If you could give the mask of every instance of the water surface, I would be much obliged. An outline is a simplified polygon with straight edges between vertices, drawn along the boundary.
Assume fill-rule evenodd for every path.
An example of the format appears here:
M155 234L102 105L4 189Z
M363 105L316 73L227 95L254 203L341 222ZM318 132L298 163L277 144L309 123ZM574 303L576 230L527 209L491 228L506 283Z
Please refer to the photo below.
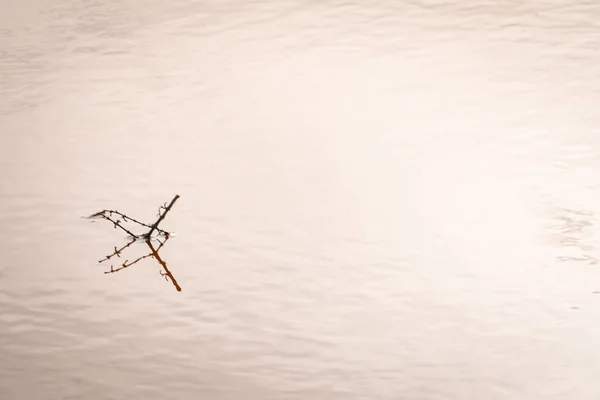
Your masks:
M600 147L599 4L581 1L493 2L215 1L37 1L8 3L0 16L0 225L0 399L421 399L599 399L600 393L599 309L598 218L600 211ZM160 266L150 258L115 274L102 274L111 266L97 262L127 242L123 233L103 221L92 223L79 217L114 207L150 224L156 217L157 207L177 194L181 197L160 227L178 232L159 252L183 289L179 292L159 274ZM130 261L147 251L142 242L125 250Z

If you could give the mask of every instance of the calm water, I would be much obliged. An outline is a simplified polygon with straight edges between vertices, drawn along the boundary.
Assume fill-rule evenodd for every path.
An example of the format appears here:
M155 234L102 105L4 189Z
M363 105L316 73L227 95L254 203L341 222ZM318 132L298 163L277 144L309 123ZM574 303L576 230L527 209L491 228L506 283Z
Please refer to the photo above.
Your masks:
M599 236L600 192L600 4L586 1L349 1L115 1L36 0L3 4L0 19L0 378L0 399L240 399L366 399L512 399L600 399L600 293ZM113 207L151 224L160 204L181 196L160 227L177 233L159 252L183 290L179 292L160 274L161 266L150 257L118 273L104 275L110 263L97 263L128 240L106 221L92 223L79 217ZM115 267L149 252L142 242L125 249Z

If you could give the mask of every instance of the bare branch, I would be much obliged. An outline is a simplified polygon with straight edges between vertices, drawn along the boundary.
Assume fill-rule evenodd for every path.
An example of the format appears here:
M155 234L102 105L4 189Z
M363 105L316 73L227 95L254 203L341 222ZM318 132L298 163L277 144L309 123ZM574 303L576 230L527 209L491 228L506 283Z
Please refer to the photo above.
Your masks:
M151 236L154 230L157 230L158 226L166 216L166 215L170 210L176 201L180 196L176 195L172 200L168 206L159 208L159 217L157 221L150 227L150 231L145 235L147 239ZM161 209L162 209L166 210L161 215Z
M136 235L124 227L120 224L120 220L115 221L109 216L104 215L104 218L113 223L115 228L119 227L121 229L126 232L126 233L132 237L136 237Z
M150 253L140 257L131 262L125 260L120 266L116 268L111 264L109 271L105 271L104 274L109 274L114 273L131 266L149 257L154 258L161 265L165 272L160 271L161 276L165 277L165 280L170 280L177 290L181 292L181 288L168 268L165 261L161 259L158 253L169 239L172 234L163 230L158 227L167 214L171 209L176 201L180 196L176 194L169 204L165 203L158 208L158 219L151 225L139 221L116 210L103 210L84 218L92 219L99 218L105 219L113 224L114 228L119 228L128 234L133 239L120 248L114 247L114 251L98 262L101 263L116 257L120 258L123 251L134 243L138 239L144 239L150 249ZM137 235L122 225L122 223L131 222L150 229L147 233L141 235ZM156 249L152 244L151 239L154 231L157 231L160 235L164 236L164 240L156 239L160 244ZM113 218L113 214L117 216Z

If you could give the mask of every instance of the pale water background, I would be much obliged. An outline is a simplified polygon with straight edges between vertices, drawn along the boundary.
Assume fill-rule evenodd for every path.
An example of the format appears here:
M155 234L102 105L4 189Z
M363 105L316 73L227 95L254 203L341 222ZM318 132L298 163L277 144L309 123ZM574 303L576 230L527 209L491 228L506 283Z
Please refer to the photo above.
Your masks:
M598 400L600 396L600 276L600 22L600 3L568 0L522 1L183 1L4 0L0 18L0 400L17 399L324 399L515 399ZM111 276L96 262L126 241L121 232L102 222L93 224L79 217L106 208L117 208L147 222L154 221L157 207L177 194L182 195L161 227L178 232L160 252L184 290L179 293L159 275L159 267L151 258ZM129 259L144 250L142 245L130 249Z

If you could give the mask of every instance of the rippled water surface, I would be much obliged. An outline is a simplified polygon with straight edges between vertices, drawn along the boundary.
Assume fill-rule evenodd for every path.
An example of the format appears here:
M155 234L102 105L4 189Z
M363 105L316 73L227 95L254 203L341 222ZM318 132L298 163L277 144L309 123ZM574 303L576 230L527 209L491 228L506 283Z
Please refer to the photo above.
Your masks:
M593 2L557 0L537 1L275 1L37 0L7 2L0 14L0 399L240 399L391 399L556 399L597 400L600 396L600 294L599 236L600 190L600 4ZM80 217L109 207L148 223L155 221L158 206L181 195L160 226L177 233L159 251L182 290L178 293L151 256L116 274L102 273L149 252L145 243L134 243L107 262L97 262L128 242L124 233L102 220L93 223Z

